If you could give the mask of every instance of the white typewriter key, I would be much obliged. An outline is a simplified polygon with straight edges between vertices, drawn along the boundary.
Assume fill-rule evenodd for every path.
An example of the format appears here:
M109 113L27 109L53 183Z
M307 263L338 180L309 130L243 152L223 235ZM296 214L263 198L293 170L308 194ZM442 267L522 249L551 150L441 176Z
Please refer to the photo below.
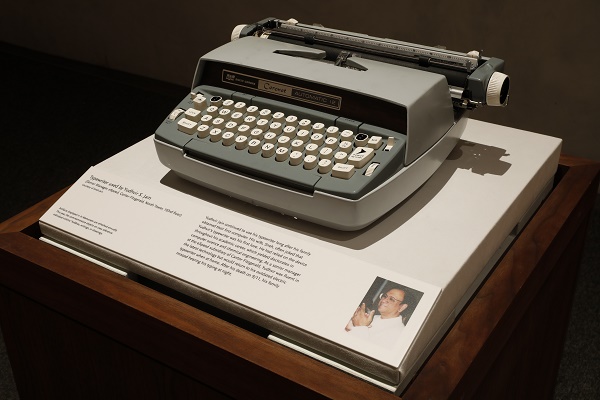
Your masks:
M288 148L284 147L278 147L276 151L275 152L276 156L276 161L282 162L283 161L287 160L289 153L289 152Z
M383 140L381 136L371 136L368 141L367 145L372 148L374 149L378 149L382 146L383 142Z
M367 145L368 141L368 135L367 135L363 133L358 133L355 138L354 142L356 147L363 147Z
M289 156L290 162L289 160L290 165L295 166L296 166L302 163L303 159L303 155L302 152L298 151L292 151Z
M373 157L375 153L373 149L368 147L358 147L349 155L347 163L352 165L357 168L361 168L367 164Z
M226 146L228 146L232 145L235 141L235 134L229 130L222 135L222 144Z
M337 137L327 137L324 142L325 146L332 149L336 149L338 146L338 141Z
M242 112L236 111L231 114L231 121L238 123L240 123L243 121L244 115Z
M317 164L317 157L314 155L307 155L304 159L304 169L310 170L315 168Z
M241 150L246 148L248 144L248 140L247 136L242 135L235 137L235 148L239 150Z
M349 153L352 151L353 147L353 146L352 142L348 141L342 141L339 145L339 150L348 154Z
M322 145L324 141L324 137L322 134L318 133L313 133L311 136L311 140L310 138L311 143L314 143L320 146L321 145Z
M206 125L210 125L213 118L213 116L209 115L203 115L200 120L201 123Z
M248 143L249 152L253 154L258 153L261 149L261 141L258 139L250 139Z
M274 132L272 133L280 134L282 131L283 127L281 123L279 122L272 122L269 127L269 131Z
M309 130L311 125L311 121L307 119L301 119L298 123L298 129L304 129Z
M193 104L194 108L199 110L201 111L207 108L208 106L208 102L206 98L204 96L198 95L193 100Z
M297 126L298 124L298 117L293 115L290 115L285 118L286 127L287 126Z
M221 140L223 132L222 130L217 128L212 128L209 133L210 141L213 142L217 142L220 140Z
M232 112L230 111L232 110L225 108L223 108L219 110L218 117L222 118L225 120L229 120L230 117Z
M269 119L271 119L271 110L269 109L261 109L259 112L259 114L260 118Z
M268 131L270 132L266 132L264 136L264 141L267 143L275 143L277 140L277 134L274 133L274 132Z
M313 133L320 133L320 134L324 133L325 127L326 126L322 123L314 123L312 129Z
M201 125L199 125L196 131L199 138L205 138L209 135L210 131L210 126L203 124Z
M292 140L288 137L286 136L280 136L277 140L278 147L286 147L286 148L290 146L290 141Z
M244 113L247 107L245 102L243 102L239 101L241 102L236 102L234 105L234 111L240 112Z
M238 124L236 122L230 121L225 124L225 128L229 130L232 130L236 128Z
M343 130L340 134L340 140L343 141L352 141L352 139L354 136L354 132L350 130Z
M216 128L224 128L225 124L225 120L223 118L217 117L212 120L212 126Z
M309 131L304 129L302 129L297 132L296 137L297 139L301 140L305 143L309 140L311 135Z
M305 153L308 155L314 155L318 154L318 150L319 146L318 145L313 143L309 143L305 148Z
M348 158L348 154L344 152L340 151L339 151L335 153L334 158L335 163L346 163Z
M218 114L219 108L211 105L206 110L207 115L212 115L210 116L216 117Z
M339 128L335 126L329 126L326 130L326 134L328 138L335 138L339 137Z
M291 143L291 146L292 150L297 151L302 151L304 148L304 143L302 140L298 139L294 139Z
M332 149L327 147L324 147L320 149L319 153L319 157L321 160L324 159L331 159L333 156L333 151Z
M221 107L221 106L223 102L223 98L220 96L212 96L210 100L210 102L212 106Z
M262 147L262 156L266 158L272 157L275 151L275 145L272 143L264 143Z
M273 121L283 123L285 119L285 114L281 112L275 112L272 116Z
M246 110L246 115L248 116L252 116L257 117L258 115L259 108L256 106L249 106Z
M199 96L203 97L202 95L198 95L198 93L196 93L192 91L191 93L190 91L190 99L192 99L192 101L195 97Z
M322 174L328 173L332 170L333 164L331 160L329 159L321 159L318 164L318 172Z
M251 127L252 128L256 126L256 117L252 116L248 116L244 118L244 122L243 123Z
M233 109L233 107L235 103L236 102L230 99L226 99L228 100L224 100L222 105L223 109L229 109L229 110Z
M296 128L295 126L286 125L283 129L282 134L292 139L295 138L297 129Z
M256 127L263 130L264 131L268 130L270 123L269 125L269 120L262 118L260 119L258 119L256 123Z
M262 129L254 128L250 133L251 138L254 139L262 140L263 136L264 136L263 131Z
M201 111L193 108L192 108L185 110L184 117L187 119L197 122L199 121L202 115L201 116Z
M237 130L238 134L246 136L250 133L251 128L247 125L243 124L239 126Z
M182 118L182 119L178 121L178 130L187 134L193 134L197 126L197 122L184 118Z
M343 179L350 179L354 173L355 169L353 165L346 164L340 163L338 163L333 166L332 171L332 176L335 177Z

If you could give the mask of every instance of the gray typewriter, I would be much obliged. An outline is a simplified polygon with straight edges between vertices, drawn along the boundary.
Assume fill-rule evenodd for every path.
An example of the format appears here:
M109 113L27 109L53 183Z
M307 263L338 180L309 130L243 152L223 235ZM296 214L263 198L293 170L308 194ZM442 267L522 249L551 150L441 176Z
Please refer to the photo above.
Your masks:
M296 21L268 18L257 23L237 26L232 32L232 41L200 57L190 95L185 97L157 129L154 139L159 160L181 177L244 201L295 217L340 230L357 230L367 226L401 203L431 177L456 144L465 128L467 111L483 105L504 106L508 102L509 77L502 73L504 60L484 57L478 52L463 53L300 23Z

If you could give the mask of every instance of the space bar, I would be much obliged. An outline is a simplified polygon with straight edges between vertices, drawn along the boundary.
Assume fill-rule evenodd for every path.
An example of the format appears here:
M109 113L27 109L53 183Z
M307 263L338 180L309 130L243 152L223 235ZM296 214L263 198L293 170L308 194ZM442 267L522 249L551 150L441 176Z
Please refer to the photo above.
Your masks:
M202 140L193 139L184 146L184 151L189 157L209 164L224 169L252 178L257 179L296 190L313 194L316 183L321 179L318 173L306 170L301 166L291 166L288 161L278 162L273 157L265 158L260 153L250 154L247 149L237 150L234 145L224 146L220 143L214 143Z

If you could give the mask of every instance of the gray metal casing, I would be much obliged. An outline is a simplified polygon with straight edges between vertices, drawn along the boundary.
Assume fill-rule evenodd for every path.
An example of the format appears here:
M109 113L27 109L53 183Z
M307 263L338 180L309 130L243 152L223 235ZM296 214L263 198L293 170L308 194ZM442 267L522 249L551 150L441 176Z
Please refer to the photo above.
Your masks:
M215 62L278 74L324 85L324 91L329 87L341 88L361 95L368 107L369 98L376 98L405 107L407 111L407 124L405 166L394 173L378 187L359 199L353 200L316 191L312 195L292 190L219 167L187 156L182 149L155 138L156 149L161 162L183 178L253 204L316 223L341 230L357 230L367 226L403 201L422 185L437 169L446 158L460 137L465 126L460 115L455 116L448 85L444 76L366 59L359 60L368 70L362 71L339 67L327 62L274 53L277 49L304 50L301 46L253 37L248 37L231 42L208 53L200 59L192 87L198 86L208 62Z
M209 52L199 60L192 87L198 86L206 63L212 61L238 65L333 87L345 89L363 95L367 105L369 97L384 100L407 108L407 142L405 163L410 164L438 141L454 124L454 113L447 81L445 76L367 59L359 59L360 64L367 68L367 72L347 68L337 67L332 64L317 60L278 54L276 50L289 50L308 51L304 47L288 43L251 37L245 37L226 44Z

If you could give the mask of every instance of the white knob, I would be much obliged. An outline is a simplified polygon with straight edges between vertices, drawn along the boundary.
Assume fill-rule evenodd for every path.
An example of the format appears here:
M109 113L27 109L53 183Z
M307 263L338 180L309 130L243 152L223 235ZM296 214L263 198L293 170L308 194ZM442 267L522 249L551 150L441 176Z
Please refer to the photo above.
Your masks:
M505 74L498 72L494 72L491 76L487 87L486 96L486 104L490 106L504 106L507 104L509 95L509 77Z
M248 25L246 24L239 24L241 25L237 25L232 31L231 36L231 42L240 38L241 31Z

